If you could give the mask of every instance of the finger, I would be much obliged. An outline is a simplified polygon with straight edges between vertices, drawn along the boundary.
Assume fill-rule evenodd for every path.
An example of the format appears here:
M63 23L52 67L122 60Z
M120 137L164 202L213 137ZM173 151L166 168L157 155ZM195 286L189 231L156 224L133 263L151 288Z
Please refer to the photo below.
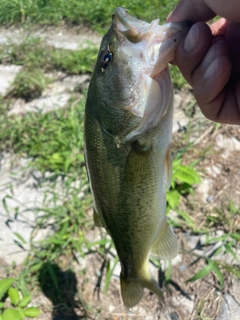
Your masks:
M200 63L204 57L211 45L212 41L212 36L210 28L204 23L199 22L193 25L184 41L181 42L177 48L174 61L178 66L185 79L192 85L192 76L194 71Z
M231 62L227 57L221 56L215 58L210 64L209 66L205 67L199 73L199 70L196 71L193 77L193 92L198 103L202 106L210 103L218 97L221 92L222 92L230 77L231 69Z
M215 119L212 120L222 123L229 124L233 124L240 125L240 81L239 81L232 87L227 87L223 95L224 99L220 109L218 105L217 104L217 108L215 108L215 101L214 101L209 105L204 108L208 109L219 109L218 113L216 113L212 112ZM209 113L208 110L207 113Z
M240 80L238 83L231 87L227 87L223 90L222 90L218 96L214 98L211 102L203 104L201 101L198 101L200 107L205 117L209 119L220 123L240 125Z
M240 23L230 22L223 18L217 21L210 26L212 33L214 37L214 41L218 41L220 39L224 39L226 42L228 46L230 54L230 59L232 63L233 68L232 71L232 77L235 76L233 77L239 78L240 70L240 58L239 60L240 54Z
M231 69L231 63L229 59L229 52L226 43L223 41L217 41L211 46L200 65L198 67L194 72L192 77L192 81L194 88L194 92L196 96L201 103L208 103L212 101L222 90L227 83L230 77Z
M180 0L176 7L174 9L170 14L167 19L167 22L173 22L187 20L194 22L201 21L207 21L213 18L216 14L205 4L204 0Z
M219 116L222 111L222 106L223 106L227 91L225 86L229 82L232 66L229 57L229 52L226 43L223 41L218 41L212 45L202 62L193 74L192 80L193 88L193 92L196 99L204 115L208 118L215 121L219 118Z
M226 21L225 28L225 33L224 37L229 47L231 59L233 66L233 70L232 74L235 78L239 79L240 71L240 23L237 23Z
M167 22L172 22L176 21L189 20L193 22L202 21L208 21L217 15L224 17L231 21L240 22L240 0L228 0L226 4L226 0L180 0L178 4L175 8L170 14L167 19Z
M214 37L222 36L225 32L227 23L227 20L225 18L221 18L219 19L215 22L210 25L211 30Z
M205 0L206 5L214 12L218 15L223 17L231 21L240 22L240 1L238 0L228 0L226 3L226 0ZM195 2L199 0L197 0L192 1Z

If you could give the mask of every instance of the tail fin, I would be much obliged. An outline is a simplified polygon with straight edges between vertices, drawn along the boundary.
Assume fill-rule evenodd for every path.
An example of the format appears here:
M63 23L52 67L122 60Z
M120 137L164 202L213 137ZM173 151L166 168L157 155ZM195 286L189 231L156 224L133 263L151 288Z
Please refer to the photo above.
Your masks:
M143 280L138 279L124 278L125 277L121 274L120 278L121 288L122 297L124 304L127 308L131 308L137 304L141 299L144 293L144 287L145 287L156 294L159 298L161 300L163 300L163 295L161 290L156 280L150 277L150 279L141 279Z
M121 273L120 280L122 297L124 304L127 308L131 308L137 304L141 299L143 295L144 291L144 288L142 284L136 279L137 280L134 279L132 280L128 278L124 278Z

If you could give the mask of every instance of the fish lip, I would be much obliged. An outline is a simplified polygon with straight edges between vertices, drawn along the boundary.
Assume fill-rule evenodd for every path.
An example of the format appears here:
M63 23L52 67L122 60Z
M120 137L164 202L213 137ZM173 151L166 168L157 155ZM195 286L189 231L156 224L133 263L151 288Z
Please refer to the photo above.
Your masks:
M164 32L165 36L160 40L162 41L168 38L178 38L178 35L187 30L189 30L193 23L189 21L170 22L160 26L159 23L159 19L154 20L150 23L143 21L129 15L124 7L117 7L113 15L113 27L120 41L120 43L127 39L128 40L133 43L141 42L144 38L148 38L149 33L151 33L151 28L156 28L156 25L163 29L159 30L159 35Z
M159 19L154 20L150 23L138 19L129 15L124 7L117 7L113 15L112 27L117 39L119 47L122 47L125 55L132 57L132 53L125 48L131 48L131 43L136 44L142 42L137 48L137 54L141 53L142 60L144 59L146 67L143 71L152 78L154 78L159 75L166 66L168 62L174 58L174 54L180 39L184 36L192 25L190 21L172 22L161 25L159 25Z
M113 26L115 31L121 39L122 38L126 38L130 41L134 43L141 41L145 37L148 32L148 31L150 24L146 22L137 19L129 15L124 7L117 7L114 13L113 18Z

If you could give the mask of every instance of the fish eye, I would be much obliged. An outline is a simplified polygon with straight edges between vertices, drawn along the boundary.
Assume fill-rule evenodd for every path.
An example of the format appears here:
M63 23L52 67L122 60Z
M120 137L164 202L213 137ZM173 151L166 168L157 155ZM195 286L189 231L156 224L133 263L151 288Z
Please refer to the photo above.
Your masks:
M112 56L113 56L111 51L107 50L105 51L104 51L100 54L99 61L100 64L103 69L105 69L111 61L112 60Z

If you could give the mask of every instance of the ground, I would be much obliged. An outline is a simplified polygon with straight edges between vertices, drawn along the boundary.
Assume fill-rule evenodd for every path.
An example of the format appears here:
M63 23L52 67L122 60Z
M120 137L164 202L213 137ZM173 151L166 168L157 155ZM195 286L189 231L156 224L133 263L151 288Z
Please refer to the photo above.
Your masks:
M37 273L37 286L31 289L34 295L32 304L40 306L42 312L38 320L115 319L207 320L236 320L240 312L240 299L239 268L240 250L239 241L234 242L232 235L240 234L240 163L239 159L240 143L240 134L238 126L218 125L204 118L196 103L189 86L175 91L174 133L172 143L172 150L174 155L185 147L187 151L182 154L182 163L188 165L194 162L196 170L201 174L201 183L194 187L194 193L182 197L178 210L186 212L188 216L182 216L175 210L170 210L169 217L174 223L174 228L180 243L180 253L171 263L162 261L160 265L152 261L151 268L154 275L163 289L165 302L159 302L156 296L146 290L145 295L138 306L128 311L123 305L120 294L119 279L120 266L117 262L115 250L111 248L103 253L94 251L94 247L84 256L77 252L74 253L74 259L64 254L53 262L45 262ZM31 205L36 205L37 201L42 201L43 189L34 187L36 182L34 177L39 173L34 168L26 169L21 159L10 164L13 155L2 151L0 175L1 179L0 236L7 234L7 240L2 246L0 258L0 279L8 274L12 276L21 273L26 255L23 250L15 268L10 264L11 256L6 256L7 249L13 241L9 235L12 230L16 232L23 226L20 222L6 217L3 201L9 193L9 184L17 202L21 193L21 201L27 206L31 196ZM29 103L22 99L17 99L8 112L18 113L16 105L20 106L21 114L25 114L25 109L33 112L31 106L42 106L44 112L55 103L54 109L65 107L66 103L81 82L86 88L90 78L89 74L78 76L55 73L57 80L36 99ZM56 29L52 28L33 31L33 35L41 36L48 45L75 50L89 36L94 43L99 43L100 39L98 35L87 30L82 30L61 26ZM91 242L103 239L104 231L94 226L92 219L92 211L90 206L86 214L90 221L86 237ZM27 30L1 29L0 43L5 42L7 37L16 37L16 41L20 41ZM215 266L214 261L218 262L216 269L195 281L186 282L208 265ZM116 261L116 266L110 279L108 291L104 293L108 267L112 268ZM58 291L53 280L48 272L53 269L58 286ZM13 80L18 72L12 65L13 75L8 78ZM53 92L55 97L63 96L67 100L53 100ZM8 219L16 227L11 229L7 223ZM27 218L32 221L30 205ZM74 97L81 100L82 94L78 92ZM32 230L30 226L26 234L30 237ZM42 103L46 97L50 98L47 103ZM4 95L10 86L5 86ZM12 212L16 205L12 204ZM220 276L216 270L221 270Z

